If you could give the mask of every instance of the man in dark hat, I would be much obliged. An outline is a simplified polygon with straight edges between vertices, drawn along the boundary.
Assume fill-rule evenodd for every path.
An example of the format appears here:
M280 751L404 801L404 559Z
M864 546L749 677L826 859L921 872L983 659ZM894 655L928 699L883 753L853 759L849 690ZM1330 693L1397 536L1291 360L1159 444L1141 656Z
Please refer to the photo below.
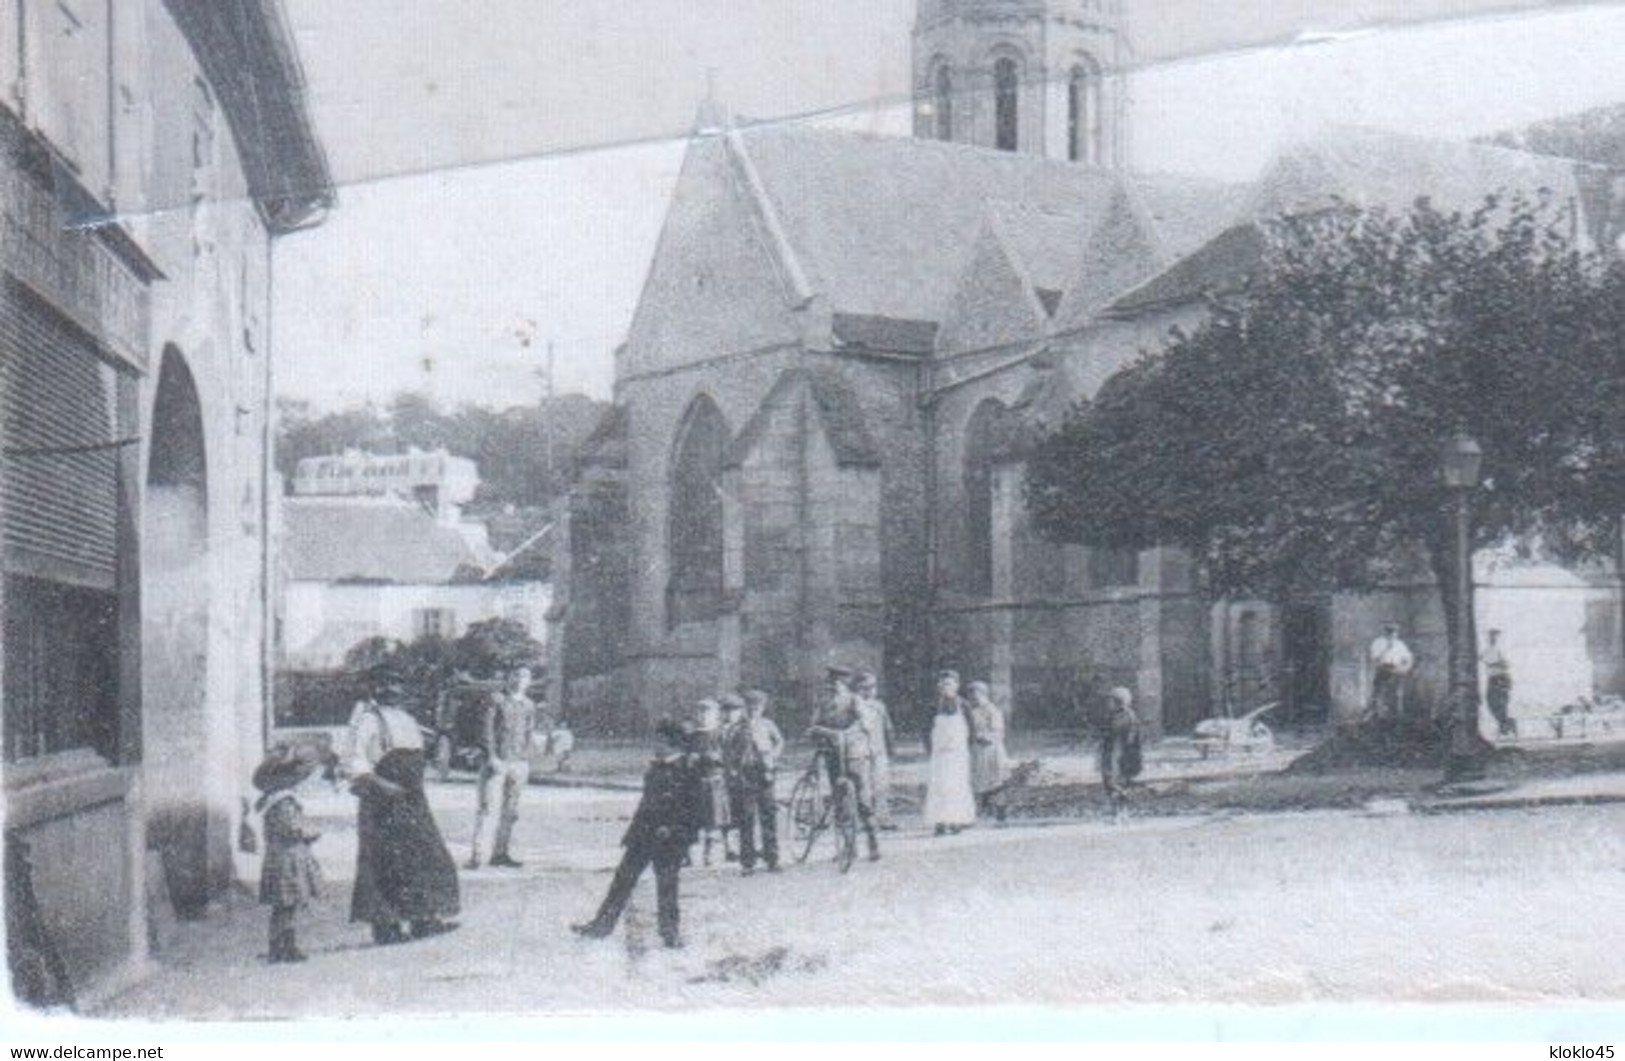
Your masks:
M700 771L694 751L694 735L669 719L656 727L658 750L644 777L643 794L621 843L625 850L607 893L594 919L571 926L573 932L591 939L611 935L644 870L653 865L656 881L658 928L663 943L670 948L681 947L679 896L679 876L685 855L697 839L704 820Z

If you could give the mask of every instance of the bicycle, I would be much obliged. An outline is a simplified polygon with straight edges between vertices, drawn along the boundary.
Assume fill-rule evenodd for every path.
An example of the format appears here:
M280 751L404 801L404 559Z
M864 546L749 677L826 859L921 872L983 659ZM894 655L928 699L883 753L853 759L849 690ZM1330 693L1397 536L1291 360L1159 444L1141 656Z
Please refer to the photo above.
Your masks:
M833 830L836 846L836 861L842 874L849 871L856 857L859 810L857 787L846 769L846 747L844 740L837 743L836 781L826 798L824 780L829 749L816 751L807 770L792 789L789 806L789 817L795 841L801 845L796 862L804 863L824 831Z

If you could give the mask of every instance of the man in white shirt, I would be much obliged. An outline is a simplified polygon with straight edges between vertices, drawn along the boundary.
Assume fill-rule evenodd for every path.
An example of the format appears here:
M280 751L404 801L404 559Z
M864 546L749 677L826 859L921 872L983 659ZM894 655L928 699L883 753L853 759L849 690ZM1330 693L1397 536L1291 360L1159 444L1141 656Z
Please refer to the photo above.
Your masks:
M1398 718L1402 712L1404 683L1414 667L1414 657L1400 635L1398 625L1391 621L1384 624L1382 634L1372 641L1368 653L1368 659L1372 672L1368 716L1374 718L1386 717Z
M485 706L481 743L484 754L478 789L479 794L471 853L466 869L480 869L482 850L490 850L489 866L518 869L522 864L512 857L509 848L522 794L529 779L536 728L537 707L528 695L532 671L522 666L509 673L506 688L492 697ZM485 844L494 818L494 838Z
M871 749L871 785L877 826L883 830L895 829L891 816L890 799L891 782L890 769L890 758L895 742L893 726L887 706L878 695L878 679L873 673L865 671L858 674L854 691L859 699L859 710Z
M1512 685L1512 676L1510 659L1500 641L1501 630L1491 628L1488 632L1488 644L1481 657L1486 676L1486 704L1497 723L1499 735L1503 737L1514 737L1517 732L1515 721L1510 717L1509 708Z

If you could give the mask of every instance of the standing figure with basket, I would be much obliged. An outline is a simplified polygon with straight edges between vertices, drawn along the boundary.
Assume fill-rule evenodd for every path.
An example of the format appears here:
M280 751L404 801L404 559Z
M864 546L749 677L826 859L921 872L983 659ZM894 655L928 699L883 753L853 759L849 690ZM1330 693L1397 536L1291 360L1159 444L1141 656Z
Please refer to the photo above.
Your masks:
M1108 707L1099 750L1099 769L1114 820L1120 820L1126 811L1127 788L1143 769L1143 753L1141 723L1132 707L1133 695L1126 687L1115 687L1108 693Z

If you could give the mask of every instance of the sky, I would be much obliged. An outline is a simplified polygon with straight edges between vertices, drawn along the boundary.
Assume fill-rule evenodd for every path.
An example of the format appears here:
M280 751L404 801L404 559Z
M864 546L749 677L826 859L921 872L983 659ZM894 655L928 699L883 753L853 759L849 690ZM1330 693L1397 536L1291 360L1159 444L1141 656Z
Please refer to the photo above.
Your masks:
M812 115L846 126L902 135L908 131L909 33L914 0L571 0L567 3L513 0L286 0L315 121L338 183L338 205L322 227L282 239L275 254L279 391L326 409L381 400L402 389L424 390L447 406L473 402L500 407L534 401L544 393L548 343L553 346L556 390L609 397L613 349L625 336L680 165L686 132L709 83L730 111L757 119ZM1135 167L1245 181L1282 147L1331 123L1357 123L1445 137L1474 136L1625 99L1625 4L1528 4L1527 0L1139 0L1130 25L1138 61L1130 83Z

